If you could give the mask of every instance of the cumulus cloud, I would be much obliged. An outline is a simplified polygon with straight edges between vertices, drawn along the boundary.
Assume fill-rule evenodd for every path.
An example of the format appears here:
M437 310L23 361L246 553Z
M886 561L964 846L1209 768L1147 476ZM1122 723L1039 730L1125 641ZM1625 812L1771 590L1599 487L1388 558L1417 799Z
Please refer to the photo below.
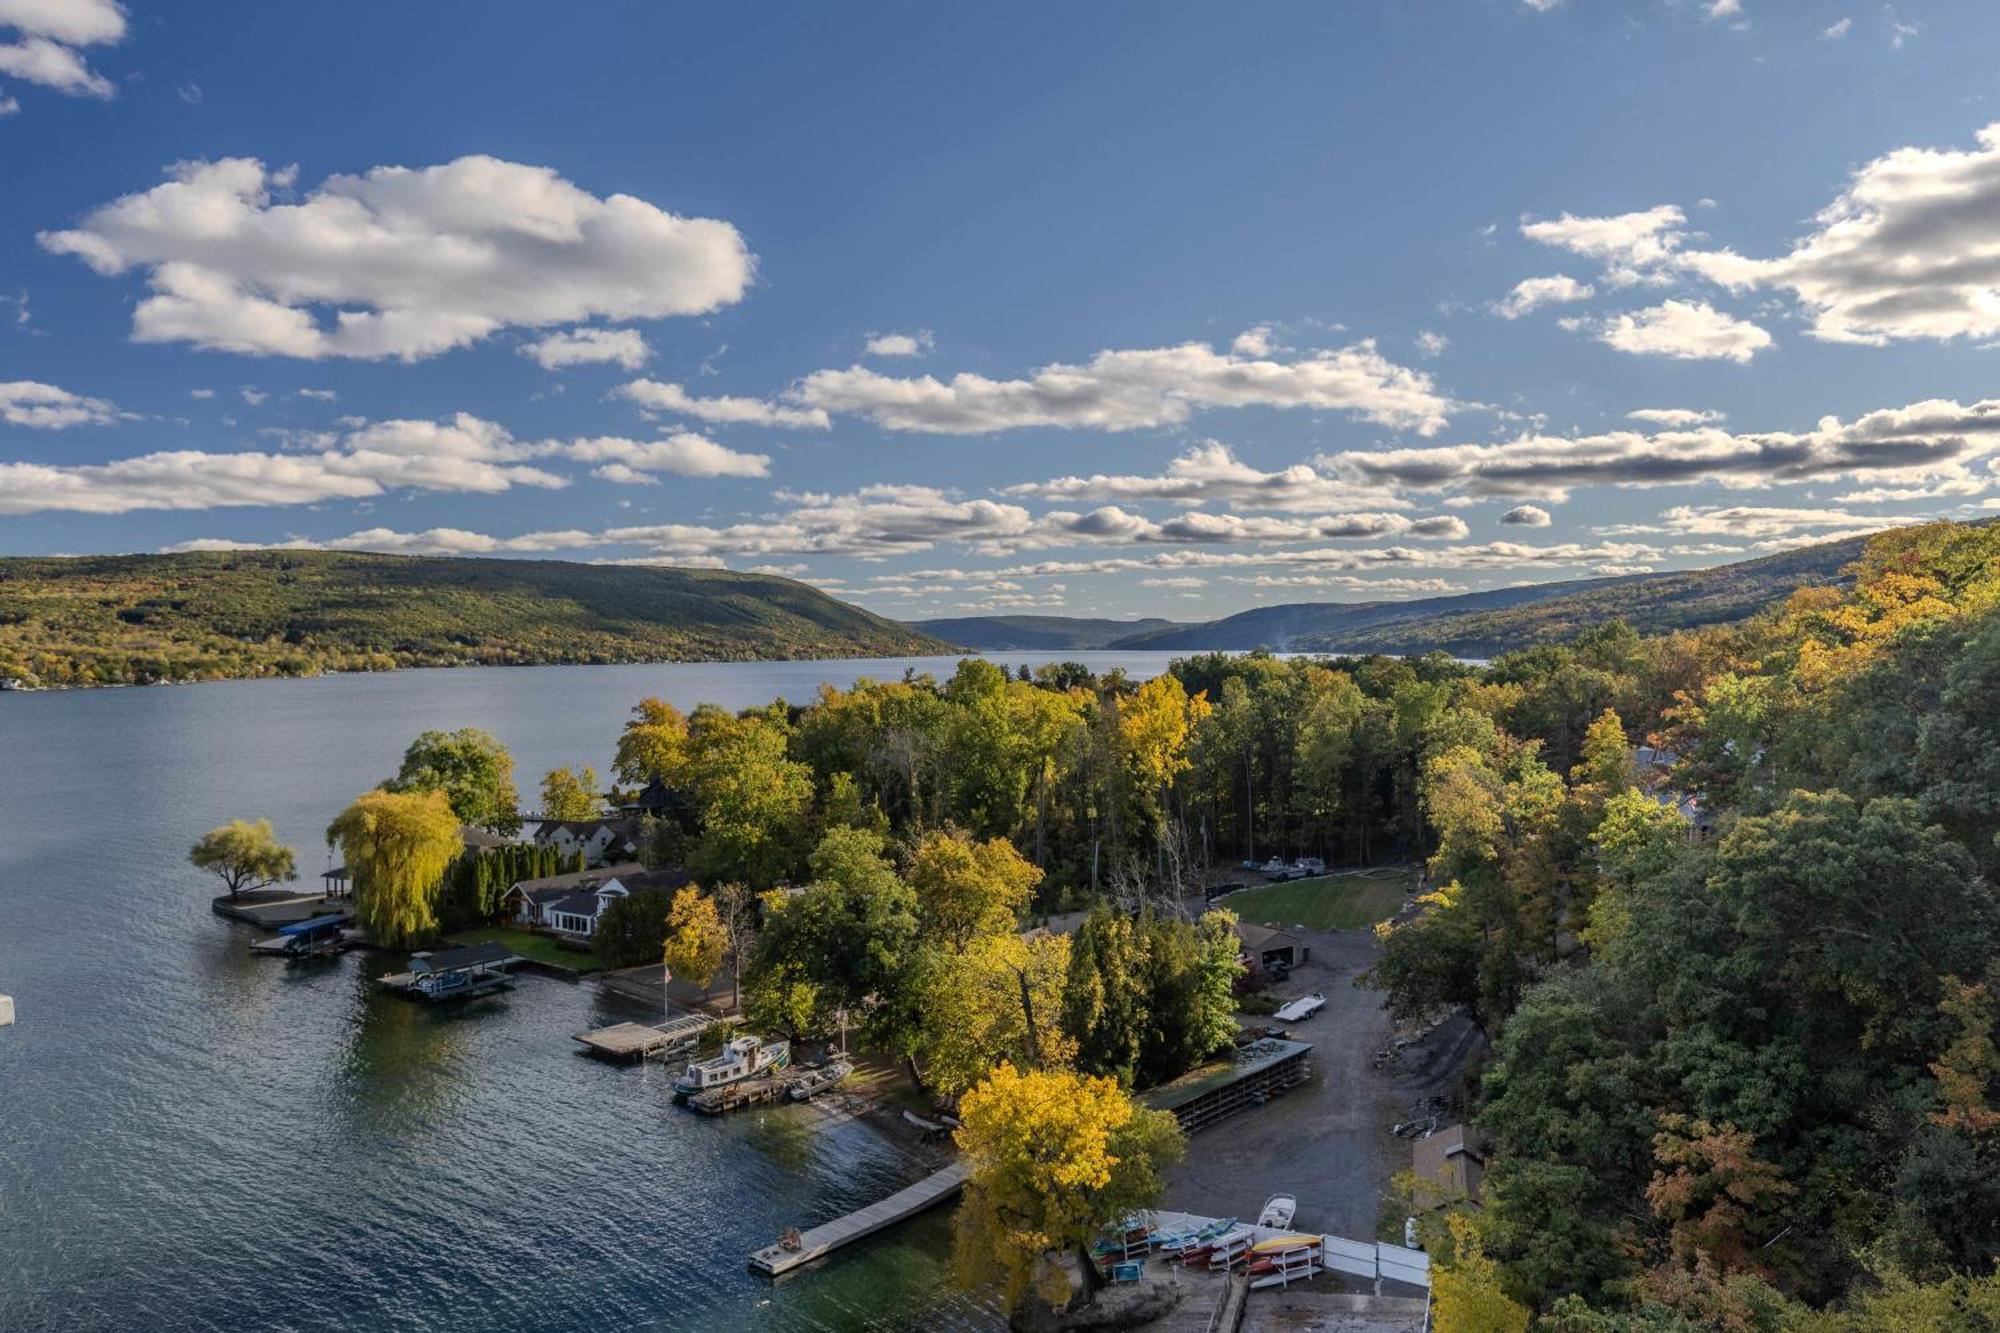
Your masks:
M1630 419L1658 425L1679 427L1712 424L1726 419L1726 413L1714 410L1677 409L1669 408L1643 408L1630 411L1625 415Z
M151 291L134 311L133 336L141 342L180 342L250 354L416 360L481 340L501 328L702 314L740 300L753 274L754 261L737 229L722 220L680 217L630 195L593 196L548 169L472 155L420 170L384 165L359 175L333 175L297 202L278 202L296 176L247 157L179 163L167 182L96 208L72 228L39 234L45 249L75 256L106 277L143 268Z
M1595 288L1566 275L1558 274L1549 276L1528 278L1517 283L1507 296L1491 306L1492 312L1505 319L1513 320L1537 308L1553 304L1571 303L1588 299L1595 295Z
M126 34L126 18L115 0L0 0L0 65L0 73L70 95L109 98L116 92L113 83L91 69L78 48L120 42ZM12 98L5 98L0 114L12 114L19 106Z
M577 440L564 447L564 455L574 460L601 464L594 474L612 481L650 483L654 474L665 473L688 477L764 477L770 473L767 455L738 452L693 432L679 432L662 439L642 441L616 437L600 437Z
M1808 432L1729 432L1713 426L1646 433L1628 429L1578 437L1526 434L1507 442L1374 451L1350 451L1317 459L1322 468L1355 483L1420 490L1454 489L1477 495L1563 499L1571 487L1588 485L1653 486L1713 482L1740 487L1866 476L1886 484L1965 477L1969 464L1992 454L2000 444L2000 399L1964 405L1948 400L1928 400L1900 408L1873 411L1846 423L1829 415Z
M758 398L729 396L698 397L690 394L679 384L640 379L621 385L616 394L648 410L690 417L716 424L744 424L792 428L826 429L830 424L829 413L823 409L783 407Z
M1112 475L1070 476L1007 487L1007 495L1060 501L1093 500L1161 500L1187 505L1228 504L1247 508L1303 511L1356 504L1401 506L1380 488L1360 487L1302 463L1274 471L1262 471L1236 459L1227 447L1211 440L1172 459L1163 475Z
M930 330L919 330L914 333L872 333L867 336L865 344L865 354L876 357L912 357L924 355L931 351L934 345L934 336Z
M1450 348L1450 339L1444 334L1431 330L1421 330L1416 336L1415 341L1421 355L1428 357L1437 357Z
M1548 510L1535 505L1523 504L1511 508L1502 514L1499 520L1503 525L1537 527L1551 526L1552 518Z
M1122 431L1182 424L1198 409L1256 406L1347 411L1382 425L1429 435L1443 428L1453 405L1428 375L1390 362L1368 340L1338 350L1318 351L1285 361L1236 351L1221 354L1200 343L1152 349L1102 351L1081 365L1051 364L1021 379L999 380L964 371L945 381L932 376L897 379L860 366L813 372L787 394L802 407L863 416L888 430L973 435L1030 427Z
M546 369L557 370L584 364L616 364L627 370L637 370L650 358L651 350L640 332L630 329L579 328L559 332L522 346L519 351Z
M1704 302L1669 299L1657 306L1617 315L1602 321L1577 323L1576 327L1590 329L1599 341L1628 354L1661 356L1678 359L1721 359L1747 364L1756 353L1774 345L1770 334L1759 326L1718 311Z
M1677 206L1665 205L1642 211L1599 217L1580 217L1565 213L1552 220L1524 220L1519 229L1525 238L1604 262L1607 280L1618 286L1671 280L1659 269L1673 258L1684 237L1685 215Z
M1888 516L1856 514L1845 510L1770 506L1676 506L1663 512L1660 519L1667 530L1679 533L1744 538L1778 538L1809 531L1825 536L1877 531L1909 521Z
M35 381L0 382L0 423L36 429L64 429L80 425L105 425L116 421L122 415L113 403L103 399L79 395L56 386Z

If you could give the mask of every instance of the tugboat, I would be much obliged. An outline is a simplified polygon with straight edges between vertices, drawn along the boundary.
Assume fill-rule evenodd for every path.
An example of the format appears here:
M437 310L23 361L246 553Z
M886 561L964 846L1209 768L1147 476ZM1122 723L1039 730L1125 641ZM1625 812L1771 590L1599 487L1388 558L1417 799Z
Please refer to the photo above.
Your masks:
M790 1060L789 1042L781 1040L767 1041L748 1034L727 1040L719 1054L707 1060L689 1063L674 1085L675 1096L683 1100L693 1095L788 1067Z

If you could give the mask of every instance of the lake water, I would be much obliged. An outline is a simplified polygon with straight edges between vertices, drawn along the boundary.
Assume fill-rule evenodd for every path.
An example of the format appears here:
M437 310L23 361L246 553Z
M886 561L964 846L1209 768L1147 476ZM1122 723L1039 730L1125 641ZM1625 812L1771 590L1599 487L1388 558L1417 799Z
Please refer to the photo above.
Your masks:
M590 987L528 976L508 995L443 1012L374 993L375 955L296 965L248 955L251 930L211 914L212 885L183 859L198 833L231 817L271 817L309 879L325 867L323 827L349 799L393 773L405 743L423 728L485 727L511 747L524 793L553 765L591 763L605 774L622 720L643 695L737 707L810 697L819 684L952 670L950 659L475 669L0 696L0 992L16 997L18 1025L0 1031L0 1331L151 1330L994 1329L998 1317L947 1283L948 1214L936 1214L776 1288L746 1271L744 1259L790 1224L808 1224L881 1196L917 1174L900 1150L861 1124L790 1106L708 1121L671 1105L665 1069L609 1067L576 1055L572 1034L623 1017ZM1170 653L993 654L1007 665L1060 658L1154 675Z

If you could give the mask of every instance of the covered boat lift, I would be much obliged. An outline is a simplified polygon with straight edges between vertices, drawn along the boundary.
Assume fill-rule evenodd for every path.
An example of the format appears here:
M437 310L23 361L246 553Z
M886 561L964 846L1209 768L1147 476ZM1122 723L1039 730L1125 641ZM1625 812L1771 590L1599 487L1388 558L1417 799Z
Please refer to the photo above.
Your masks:
M496 941L411 955L411 972L382 977L383 986L430 1002L453 1000L494 993L511 987L515 982L509 968L520 959Z

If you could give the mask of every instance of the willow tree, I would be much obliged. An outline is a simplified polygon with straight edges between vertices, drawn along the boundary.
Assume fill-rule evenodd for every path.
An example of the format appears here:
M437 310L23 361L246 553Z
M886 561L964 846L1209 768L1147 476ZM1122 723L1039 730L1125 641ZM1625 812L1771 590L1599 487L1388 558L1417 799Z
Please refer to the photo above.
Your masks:
M357 913L363 927L377 944L403 948L423 941L437 930L436 902L445 874L462 849L459 818L445 792L436 789L404 793L378 789L361 795L327 827L328 845L338 844L354 884Z
M253 823L239 819L209 831L190 849L189 860L195 866L218 876L232 901L243 892L297 879L294 850L278 842L268 818Z

